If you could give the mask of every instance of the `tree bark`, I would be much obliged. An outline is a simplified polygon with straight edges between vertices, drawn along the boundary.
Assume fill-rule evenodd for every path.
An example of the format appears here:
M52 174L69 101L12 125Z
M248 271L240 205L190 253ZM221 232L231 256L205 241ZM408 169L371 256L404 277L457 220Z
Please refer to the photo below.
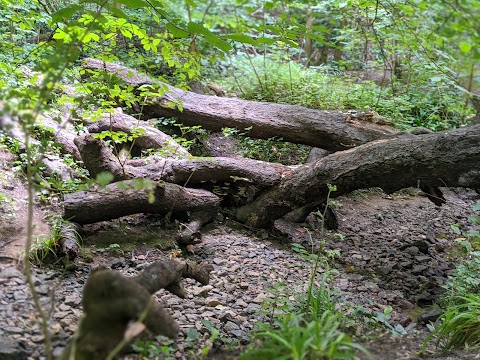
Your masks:
M82 303L85 316L80 322L78 331L59 359L64 360L74 358L78 360L105 359L115 347L123 341L128 344L142 331L143 327L135 334L128 336L128 329L134 324L143 323L148 330L155 335L164 335L174 339L177 335L180 328L174 319L151 295L163 288L182 298L186 295L181 278L192 278L204 285L209 284L209 274L214 268L210 265L201 265L191 262L181 262L166 258L152 264L136 277L127 278L115 271L102 268L93 271L86 283L83 294Z
M170 157L182 157L184 158L193 156L189 152L179 145L173 138L157 129L147 125L145 121L138 120L129 115L123 113L122 108L116 108L113 113L105 114L103 120L88 123L87 128L90 133L99 133L103 131L111 131L124 132L131 136L135 129L138 133L134 140L134 146L144 150L150 149L155 150L162 149L162 155Z
M242 131L248 129L248 136L263 139L279 137L286 141L318 147L331 151L345 150L374 140L394 135L398 133L388 121L374 113L357 111L318 110L305 108L300 106L270 103L262 103L238 99L203 95L181 90L152 79L133 70L119 65L104 62L94 59L84 59L84 66L88 68L103 70L116 74L129 84L136 85L155 83L164 87L167 91L164 95L150 100L151 104L145 107L146 112L159 116L174 116L187 125L200 125L208 130L219 131L226 127L235 128Z
M335 197L360 188L380 187L387 192L393 192L402 188L418 185L419 181L425 186L471 187L476 188L480 186L480 125L473 126L445 132L428 134L404 136L393 139L375 141L350 150L334 153L310 165L305 165L271 189L263 193L253 202L237 210L237 219L254 227L267 227L275 220L295 209L310 203L321 203L327 200L328 192L327 184L334 184L338 190L330 195Z
M113 174L115 181L137 178L147 178L166 181L182 185L197 184L208 181L228 181L235 177L245 178L260 186L271 186L277 183L285 176L294 172L295 167L243 158L234 158L219 157L215 158L167 159L152 156L142 159L128 160L123 163L115 157L111 149L102 141L94 138L89 134L84 134L75 140L81 154L83 161L91 176L94 177L105 170Z
M171 214L202 211L213 211L219 206L220 200L217 196L206 190L185 188L174 184L158 182L154 189L146 190L136 190L134 181L126 181L108 185L103 189L99 189L95 191L82 191L64 195L64 213L63 218L81 224L85 224L114 219L123 216L138 213ZM151 203L147 192L152 191L155 200Z

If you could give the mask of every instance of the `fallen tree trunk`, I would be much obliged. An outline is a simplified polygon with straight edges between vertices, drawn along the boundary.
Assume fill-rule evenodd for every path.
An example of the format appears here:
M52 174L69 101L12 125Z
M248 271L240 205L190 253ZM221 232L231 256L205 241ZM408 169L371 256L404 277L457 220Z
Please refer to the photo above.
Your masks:
M206 190L186 188L175 184L157 182L155 188L136 190L136 185L134 181L122 181L124 182L110 184L103 189L99 189L95 191L82 191L64 195L64 213L63 218L80 224L86 224L118 218L127 215L139 213L149 213L165 215L190 212L205 211L211 212L219 206L220 200L217 196ZM153 203L152 197L149 192L153 195Z
M174 319L151 295L163 288L182 298L186 295L181 278L192 278L204 285L208 285L210 273L214 268L210 265L201 265L191 262L181 262L166 258L152 264L136 277L128 278L115 271L102 268L93 271L86 283L83 294L82 303L85 316L81 321L76 334L61 356L61 360L75 359L79 360L104 359L121 343L125 345L129 343L146 328L154 335L164 335L174 339L177 335L180 328Z
M381 140L369 143L350 150L335 153L325 157L310 165L306 165L296 170L295 174L286 178L273 188L263 193L253 202L238 209L236 216L238 220L255 227L268 227L276 220L289 212L306 204L326 202L329 191L326 184L334 184L337 189L331 196L338 196L360 188L379 187L389 193L406 187L422 185L426 186L469 187L476 188L480 186L480 125L473 126L445 132L419 135L406 136L388 140Z
M135 134L133 142L135 147L145 150L155 150L162 149L162 155L172 157L191 157L191 154L177 143L168 135L155 128L148 126L145 121L140 121L124 113L121 109L117 108L113 113L105 114L103 120L88 123L87 128L90 133L99 133L107 130L112 131L123 132L129 135Z
M89 134L84 134L75 140L81 154L83 161L91 176L94 177L105 170L113 174L115 181L137 178L144 178L157 179L183 185L190 184L196 184L208 181L229 181L233 177L245 178L260 186L271 186L279 182L283 177L295 172L295 167L243 158L228 158L220 157L214 158L166 159L153 156L141 159L129 160L122 163L115 157L111 149L101 140L95 139Z
M264 139L278 137L290 142L304 144L332 151L344 150L378 139L394 135L398 133L388 121L373 112L352 111L322 110L309 109L301 106L270 103L263 103L243 100L236 98L229 98L204 95L178 89L150 78L133 70L120 65L105 62L95 59L84 59L84 66L91 69L103 70L117 75L129 84L136 85L156 83L166 88L167 92L161 97L150 99L151 104L146 106L145 110L157 116L174 116L187 125L200 125L208 130L219 131L226 127L234 128L244 131L249 128L247 136Z

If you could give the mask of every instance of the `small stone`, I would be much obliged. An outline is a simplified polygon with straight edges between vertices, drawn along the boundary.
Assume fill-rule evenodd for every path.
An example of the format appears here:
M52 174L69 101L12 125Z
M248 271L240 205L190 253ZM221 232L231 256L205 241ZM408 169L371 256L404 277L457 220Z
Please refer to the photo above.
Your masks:
M59 310L63 312L66 312L70 310L71 308L71 307L65 304L60 304L58 307Z
M216 313L211 311L206 311L202 313L201 316L202 318L213 317L217 314Z
M118 269L124 267L126 264L126 262L124 258L117 257L119 258L114 258L110 263L110 268L113 269Z
M68 316L69 314L68 312L62 311L58 311L56 312L55 312L53 317L56 319L62 319Z
M63 354L65 347L58 346L53 349L52 354L54 358L58 358Z
M252 304L247 304L249 305L245 308L245 312L248 313L253 313L257 311L261 308L261 306L257 304L251 303Z
M200 296L205 297L213 288L214 287L210 285L206 285L206 286L201 287L193 290L193 295L197 297Z
M44 336L42 335L35 335L31 337L31 341L35 343L40 343L44 341Z
M74 322L71 316L66 316L68 317L62 318L59 322L60 326L64 327L65 328L69 327L70 325L74 323Z
M221 258L215 258L212 260L215 265L221 265L225 263L225 260Z
M75 306L80 304L81 303L81 299L79 295L76 294L72 295L66 296L64 303L67 305L71 306Z
M419 316L418 321L421 324L426 324L432 322L432 323L436 321L440 317L442 313L439 307L438 306L434 306L423 313Z
M26 294L22 291L15 291L13 294L13 296L16 301L21 300L23 300L27 298L27 294Z
M258 304L262 304L264 300L266 297L266 295L264 294L260 294L251 301Z
M236 301L235 304L236 306L245 307L246 307L250 304L248 304L244 301L240 299Z
M425 262L427 262L432 259L431 258L430 256L417 256L416 255L415 260L420 263Z
M4 330L8 333L17 334L22 334L26 331L25 330L19 327L9 326L5 327L4 326Z
M412 270L412 274L418 275L423 273L428 269L427 266L421 265L415 265Z
M384 276L390 274L393 270L393 265L390 264L386 266L382 266L375 269L375 272L379 274Z
M56 323L50 326L51 333L55 334L61 331L62 330L62 326L58 323Z
M241 282L240 284L240 288L243 289L248 289L249 285L247 282Z
M0 341L0 359L5 360L26 360L28 357L26 350L22 343L17 343L9 339L3 338Z
M206 298L205 304L206 302L206 306L211 307L216 307L216 306L221 304L221 303L218 299L214 298L208 298L207 300Z
M243 337L245 333L241 330L232 330L230 333L235 336L239 338Z
M229 333L235 330L239 330L240 328L237 324L231 321L227 321L227 322L224 327L224 330Z
M419 252L420 251L418 247L414 246L412 246L407 248L406 247L405 252L413 256L417 255Z
M0 278L8 279L13 278L23 278L23 273L21 272L17 269L13 267L9 267L7 268L6 268L0 272Z
M50 291L50 290L49 286L45 285L41 285L39 286L38 286L36 290L37 290L38 294L43 295L48 295Z
M235 313L232 311L226 311L220 315L219 318L222 322L226 322L233 319L235 317Z

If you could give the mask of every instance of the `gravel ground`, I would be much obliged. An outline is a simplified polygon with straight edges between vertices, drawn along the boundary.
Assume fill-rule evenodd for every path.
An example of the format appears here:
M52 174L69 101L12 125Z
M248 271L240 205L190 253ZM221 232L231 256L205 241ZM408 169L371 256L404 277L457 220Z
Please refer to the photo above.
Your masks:
M465 228L471 226L467 220L471 206L479 197L474 191L450 189L445 191L448 203L439 209L423 197L407 192L389 196L375 190L338 199L337 215L339 222L338 232L344 235L344 240L331 236L326 246L342 251L336 263L339 273L335 280L335 286L342 294L336 297L339 305L352 313L361 308L364 314L373 314L391 305L394 309L389 320L392 325L400 324L410 332L408 336L393 338L389 333L364 343L371 351L375 359L416 359L426 332L425 327L417 325L419 305L425 307L437 301L447 277L455 267L449 256L455 235L450 229L450 224L457 224ZM231 338L237 344L244 344L255 324L261 317L257 311L266 297L272 296L268 289L280 282L285 282L289 289L302 293L305 280L308 276L308 264L267 233L253 233L225 223L210 226L203 236L202 243L195 245L193 258L210 262L214 267L210 284L205 286L186 279L187 299L180 299L162 290L156 296L172 313L182 328L182 334L177 342L175 358L191 358L193 349L207 345L210 334L205 325L205 319L220 331L220 340L215 341L217 356L223 352L221 345ZM165 253L161 250L143 247L123 255L103 254L96 256L91 264L81 263L74 272L63 273L58 270L34 268L35 283L43 304L51 311L50 329L54 335L55 354L59 354L76 327L81 311L81 291L91 268L100 265L105 265L132 276ZM0 264L0 317L5 321L0 330L0 350L6 359L41 358L43 339L21 269L5 257ZM185 340L185 335L190 327L202 334L195 346ZM365 322L359 321L352 326L357 335L367 335L371 329ZM454 355L456 359L473 359L477 353L460 352ZM437 354L433 358L448 359Z

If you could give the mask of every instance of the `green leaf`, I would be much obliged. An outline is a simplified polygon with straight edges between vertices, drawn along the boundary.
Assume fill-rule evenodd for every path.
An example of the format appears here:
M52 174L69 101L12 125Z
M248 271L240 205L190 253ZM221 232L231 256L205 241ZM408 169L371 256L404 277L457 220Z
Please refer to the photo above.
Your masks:
M472 45L468 43L466 43L464 42L459 45L460 50L464 53L467 53L471 51L472 47Z
M129 183L127 182L121 181L123 182L117 182L116 185L118 189L123 190L131 189L131 187Z
M51 19L53 23L57 23L61 21L65 18L70 19L74 14L83 9L80 5L73 4L73 5L68 6L58 11L51 15Z
M473 208L473 211L480 211L480 201L479 201L473 206L472 210Z
M129 17L119 8L114 4L110 4L108 3L104 5L105 7L108 11L109 12L119 18L126 19Z
M223 39L224 38L236 41L243 43L249 44L255 46L259 46L260 44L257 40L250 36L242 34L243 33L236 33L238 34L233 34L223 35Z
M231 45L216 35L206 28L205 28L203 23L188 22L187 30L192 34L203 35L206 41L213 46L225 52L229 52L231 49Z
M94 41L99 41L99 36L97 34L90 32L88 33L87 33L83 40L83 43L87 43L93 40Z
M114 176L112 173L104 171L105 172L100 172L96 177L96 181L99 185L104 186L108 185L110 183L114 180Z
M124 37L131 39L132 37L132 33L129 31L125 29L120 29L121 32Z
M259 44L271 45L275 43L276 41L275 39L264 37L260 37L256 39Z
M115 0L116 3L119 3L124 5L127 7L134 9L142 8L150 6L148 4L148 3L142 0Z
M147 191L148 200L149 204L154 204L155 202L155 193L152 191Z
M189 32L182 29L170 23L167 23L166 26L167 30L171 33L174 38L184 38L189 36Z
M460 235L461 233L461 231L458 225L454 224L453 224L451 225L450 226L451 229L455 234Z

